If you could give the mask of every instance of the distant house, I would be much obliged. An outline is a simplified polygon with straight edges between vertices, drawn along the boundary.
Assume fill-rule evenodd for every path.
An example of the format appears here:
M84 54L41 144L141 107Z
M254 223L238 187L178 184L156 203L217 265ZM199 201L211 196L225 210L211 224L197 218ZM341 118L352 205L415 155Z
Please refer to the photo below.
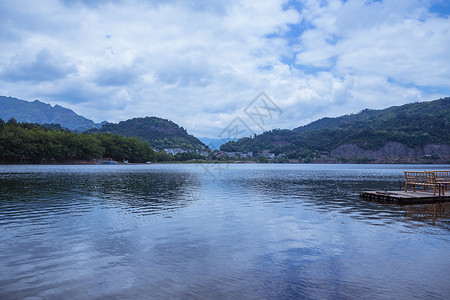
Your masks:
M227 155L223 152L219 151L220 152L216 152L215 155L217 157L225 158L226 156Z
M327 151L323 151L320 153L320 157L323 158L328 158L330 153Z
M208 157L209 156L209 152L205 151L199 151L198 154L202 155L200 156Z
M183 153L187 152L187 151L180 148L172 148L168 149L164 149L165 152L170 155L175 155L179 153Z
M231 157L237 157L235 156L242 157L243 155L243 153L241 152L224 152L226 156Z
M241 152L223 152L227 157L234 158L248 158L253 156L253 152L249 152L245 153Z
M246 153L243 153L242 156L244 158L248 158L253 157L253 153L254 152L250 151Z
M274 158L275 156L275 154L274 153L270 153L269 150L264 150L261 154L260 152L260 156L263 156L267 158Z

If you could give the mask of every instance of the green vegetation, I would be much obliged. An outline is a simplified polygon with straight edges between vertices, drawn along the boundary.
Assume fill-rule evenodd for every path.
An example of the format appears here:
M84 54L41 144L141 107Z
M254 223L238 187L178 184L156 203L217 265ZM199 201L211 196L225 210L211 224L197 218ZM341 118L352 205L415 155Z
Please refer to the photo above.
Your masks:
M154 152L148 143L144 142L137 138L129 138L107 133L97 134L78 134L65 130L60 129L56 130L52 128L30 123L18 123L15 119L11 119L6 123L0 119L0 162L5 163L40 163L67 162L79 160L88 160L92 158L98 158L107 157L118 161L127 160L130 162L139 162L156 161L159 155Z
M71 111L58 106L53 107L40 101L30 102L0 96L0 115L15 113L23 117L14 107L14 103L35 108L24 115L39 115L46 110L49 115L39 117L41 125L28 122L20 123L13 118L6 123L0 119L0 163L32 162L36 163L65 162L95 158L108 157L118 161L127 160L131 162L162 161L187 161L205 158L196 153L206 145L172 121L155 117L136 118L114 124L106 122L100 130L94 128L79 134L67 130L67 125L54 124L53 120L58 120L57 110L80 117ZM428 144L450 144L450 98L444 98L435 101L409 104L380 110L364 110L357 114L352 114L334 118L323 118L307 125L290 130L275 129L261 134L226 143L219 148L227 152L254 152L255 161L286 162L290 159L302 162L309 162L324 157L333 150L342 145L351 143L367 150L379 149L389 142L397 142L410 147L422 147ZM161 149L180 148L189 151L170 156ZM242 160L239 156L228 158L212 155L210 159L219 161L232 160ZM265 150L275 154L276 159L267 159L264 154L258 157ZM358 163L370 162L370 158L360 157ZM346 162L347 158L339 157L337 161ZM441 158L436 154L430 160L437 160ZM42 124L45 118L49 120L48 124ZM155 153L151 148L161 150Z
M102 128L89 130L85 133L111 133L129 137L136 137L148 142L155 149L179 148L187 150L193 150L201 148L204 144L200 140L189 134L187 132L184 128L179 126L172 121L155 117L147 117L143 118L135 118L117 123L119 124L108 123L104 124Z
M71 110L57 105L53 106L36 100L31 102L9 97L0 96L0 119L7 120L13 118L19 122L32 123L37 123L49 128L55 129L66 128L72 131L82 132L83 131L88 134L97 133L111 133L126 137L136 137L144 141L149 142L154 149L180 148L186 150L193 150L201 148L204 144L199 140L193 136L188 134L185 129L171 121L155 117L136 118L120 122L116 124L104 122L100 124L94 122L77 114Z
M313 156L314 151L331 151L341 145L349 143L355 144L366 150L377 150L389 142L398 142L410 147L423 146L432 143L450 144L450 97L434 101L409 104L397 107L392 107L382 110L364 110L357 114L348 115L336 118L324 118L304 126L291 130L272 130L250 138L244 138L234 142L229 142L221 146L222 151L244 152L249 151L260 154L264 149L276 154L287 153L289 158L306 159Z

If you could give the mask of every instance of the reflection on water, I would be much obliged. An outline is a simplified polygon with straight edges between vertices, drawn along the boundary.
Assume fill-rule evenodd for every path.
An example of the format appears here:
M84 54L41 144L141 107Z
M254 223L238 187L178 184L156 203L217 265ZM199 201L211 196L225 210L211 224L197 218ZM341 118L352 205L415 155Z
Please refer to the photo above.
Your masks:
M98 175L90 179L87 189L91 191L91 197L95 197L102 198L114 205L119 206L124 209L140 214L158 213L182 208L188 205L197 198L193 195L200 190L200 185L196 177L186 173L172 174L165 172L159 172L157 173L115 174L106 177Z
M436 225L441 223L442 220L450 220L450 205L449 201L444 203L425 204L417 205L408 205L404 206L405 212L405 216L412 219L416 221L421 221Z
M424 169L430 166L298 165L233 165L215 179L205 173L203 168L193 165L129 165L125 166L0 166L0 299L49 298L90 299L94 298L261 299L328 299L445 298L450 295L449 276L450 222L449 203L401 206L364 201L357 196L362 189L396 190L404 169Z
M230 180L229 185L234 187L232 182L237 182L242 189L251 189L251 194L258 194L261 201L275 203L288 206L301 205L317 211L332 212L337 212L348 215L349 217L376 225L389 224L405 217L418 221L430 222L429 223L450 229L450 216L445 208L450 203L441 203L403 206L365 201L358 197L361 191L369 189L378 190L398 190L398 183L401 173L393 174L363 170L355 174L353 170L328 170L320 171L314 170L282 170L275 173L271 170L260 171L256 176L246 177L236 174ZM431 215L427 218L413 217L416 209L423 215L425 211L433 212L440 211Z
M197 178L191 174L181 173L170 174L166 172L146 173L109 173L102 172L90 174L64 172L33 173L2 174L0 192L2 196L2 211L10 216L9 221L21 217L25 211L27 219L31 216L40 216L44 213L55 212L68 213L75 209L78 213L98 205L109 205L142 214L157 213L162 210L167 211L184 207L194 200L193 194L199 191L200 185ZM92 202L93 199L101 201Z

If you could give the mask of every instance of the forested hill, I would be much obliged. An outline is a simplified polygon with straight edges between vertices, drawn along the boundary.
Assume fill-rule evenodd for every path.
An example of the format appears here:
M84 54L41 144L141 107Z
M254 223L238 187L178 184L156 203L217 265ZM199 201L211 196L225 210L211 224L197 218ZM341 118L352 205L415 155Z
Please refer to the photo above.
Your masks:
M333 118L324 118L293 130L274 130L266 132L253 138L245 138L235 142L229 142L221 146L222 151L252 151L256 153L266 150L276 153L295 153L305 151L331 151L344 144L354 144L366 150L378 150L389 142L397 142L409 147L422 147L428 144L436 143L450 145L450 98L446 97L435 101L415 103L391 107L381 110L364 110L359 113Z
M177 148L188 149L197 149L205 145L195 137L187 133L187 132L184 128L179 126L172 121L156 117L146 117L144 118L135 118L119 122L118 124L110 123L106 123L99 129L93 129L86 132L89 133L101 133L106 132L116 134L127 137L137 137L145 141L149 142L154 149Z
M42 124L59 124L64 128L74 131L90 133L111 133L127 137L137 137L150 143L153 148L158 149L170 148L197 149L204 145L202 142L193 136L188 134L185 129L171 121L155 117L136 118L120 122L117 124L104 122L99 124L77 114L71 110L58 105L52 106L37 100L31 102L10 97L0 96L0 119L6 121L12 118L19 122Z
M38 100L31 102L10 97L0 96L0 118L6 121L13 118L19 122L24 122L42 124L59 124L63 127L75 131L83 131L92 128L102 127L98 124L84 117L77 114L71 110L58 105L52 106L50 104L44 103Z
M144 142L137 138L129 138L106 133L89 135L76 133L56 128L51 128L32 123L18 123L15 119L11 119L6 123L0 118L0 163L64 163L106 157L119 161L126 160L139 163L151 161L155 161L160 158L159 153L155 153L148 143Z
M373 122L375 126L379 127L384 125L378 123L390 122L395 118L399 116L403 119L410 117L419 116L435 117L435 113L444 110L448 111L450 106L450 97L428 102L420 102L398 106L394 106L381 110L376 110L366 109L356 114L345 115L340 117L332 118L326 117L313 122L307 125L293 129L294 132L303 132L311 130L334 127L339 127L345 124L368 123Z

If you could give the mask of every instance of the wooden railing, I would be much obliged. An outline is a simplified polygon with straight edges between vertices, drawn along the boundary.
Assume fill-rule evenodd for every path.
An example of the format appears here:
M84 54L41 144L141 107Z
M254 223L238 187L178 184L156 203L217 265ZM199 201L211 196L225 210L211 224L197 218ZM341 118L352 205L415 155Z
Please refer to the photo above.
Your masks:
M433 171L435 175L435 178L436 182L442 186L443 190L448 191L450 188L450 171L448 170L446 171Z
M436 195L436 190L438 190L440 194L445 194L445 190L449 190L450 182L450 171L428 171L422 172L404 171L406 180L405 185L405 193L408 189L408 186L412 186L414 193L416 190L416 186L423 186L425 191L427 191L429 187L433 187L433 195Z

